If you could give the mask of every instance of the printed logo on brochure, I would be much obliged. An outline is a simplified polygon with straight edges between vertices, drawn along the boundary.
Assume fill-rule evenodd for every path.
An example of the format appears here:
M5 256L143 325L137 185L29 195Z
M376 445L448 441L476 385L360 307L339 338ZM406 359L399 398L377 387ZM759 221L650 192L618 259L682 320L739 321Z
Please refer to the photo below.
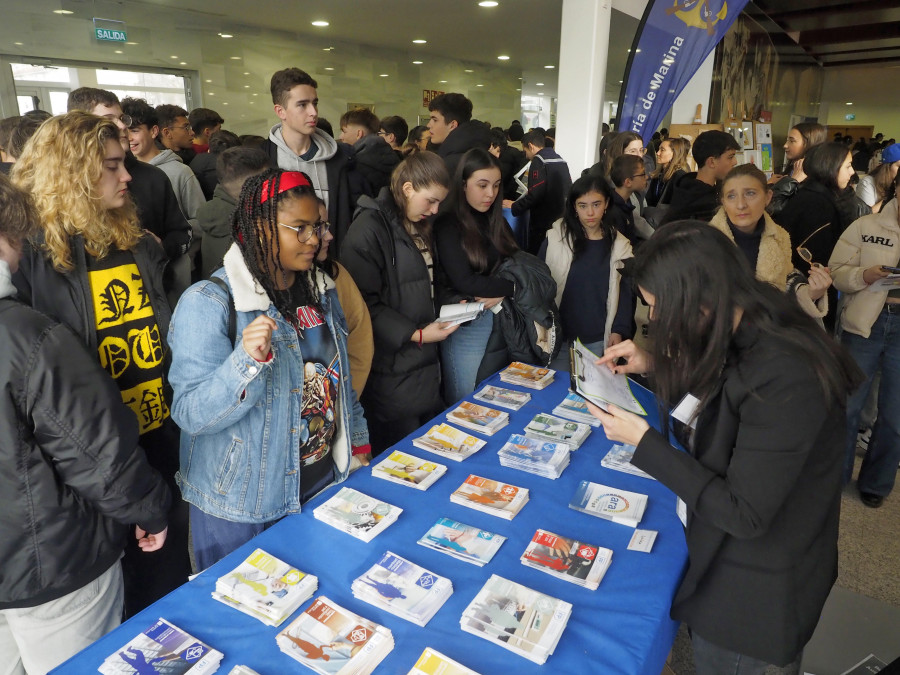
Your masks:
M206 650L204 649L203 645L198 644L194 644L186 649L184 653L184 659L187 661L191 661L196 660L200 658L204 655Z
M629 507L629 502L623 496L611 493L599 496L596 501L597 508L607 513L624 513L628 511Z
M596 549L588 546L582 546L578 551L578 556L584 559L589 560L593 559L596 553Z
M416 585L426 589L430 588L435 584L436 580L433 574L424 574L417 580Z
M361 644L366 642L372 634L370 630L360 624L349 632L348 639L355 644Z

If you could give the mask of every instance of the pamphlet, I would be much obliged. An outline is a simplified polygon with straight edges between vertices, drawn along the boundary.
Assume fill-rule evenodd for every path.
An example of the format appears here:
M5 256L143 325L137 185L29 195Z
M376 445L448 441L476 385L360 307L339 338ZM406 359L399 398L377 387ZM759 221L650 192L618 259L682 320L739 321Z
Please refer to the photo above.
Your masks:
M342 487L336 494L314 509L313 514L315 518L366 542L370 541L397 520L403 509L371 497L349 487Z
M500 547L506 540L505 536L464 524L446 517L442 517L416 542L421 545L441 552L459 559L479 566L483 566L492 559Z
M428 489L436 480L446 472L446 466L433 462L428 462L408 454L395 450L379 463L372 466L371 471L373 476L423 491Z
M458 462L463 460L475 453L486 445L486 441L465 433L445 423L433 426L424 436L413 439L413 446L428 451Z
M485 302L470 302L466 303L458 303L442 305L440 309L438 321L441 323L446 323L451 326L461 324L476 319L485 308Z
M470 475L462 485L449 496L452 502L491 514L511 521L529 500L529 492L527 488L523 488L474 475Z
M577 338L570 348L571 371L570 378L570 385L577 393L604 410L611 404L635 414L646 415L646 411L633 395L628 378L623 374L615 374L606 366L597 366L595 362L599 357L585 347Z
M430 647L426 647L416 663L407 675L478 675L480 674L464 666L435 650Z
M217 671L224 655L164 619L160 618L157 622L131 640L121 648L106 658L98 669L103 675L139 675L149 672L163 672L173 675L208 675Z
M591 590L596 590L610 564L613 553L610 549L594 546L540 529L536 532L521 558L522 564L548 573L556 577L585 587Z

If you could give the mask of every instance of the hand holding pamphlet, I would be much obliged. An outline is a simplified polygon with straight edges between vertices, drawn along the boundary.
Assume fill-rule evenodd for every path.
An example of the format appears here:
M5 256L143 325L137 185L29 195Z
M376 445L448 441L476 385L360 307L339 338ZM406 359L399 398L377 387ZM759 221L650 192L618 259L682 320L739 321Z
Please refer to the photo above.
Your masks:
M598 366L595 362L599 357L585 347L580 340L576 340L570 348L570 359L571 363L570 388L605 411L610 403L624 410L639 415L646 415L647 413L632 393L628 379L624 374L615 374L605 366Z
M442 305L440 309L438 320L441 323L449 324L450 326L464 323L476 319L485 308L485 302L467 302Z

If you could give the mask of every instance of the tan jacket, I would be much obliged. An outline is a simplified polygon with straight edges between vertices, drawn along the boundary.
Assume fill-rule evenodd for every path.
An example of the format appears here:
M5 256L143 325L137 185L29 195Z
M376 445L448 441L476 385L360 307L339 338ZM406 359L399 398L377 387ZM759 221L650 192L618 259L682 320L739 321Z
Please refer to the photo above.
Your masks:
M897 266L900 261L900 224L898 220L898 205L896 197L888 203L880 213L865 216L853 222L842 234L834 249L828 265L833 269L834 286L844 294L844 304L840 319L842 329L865 338L869 337L871 328L883 308L887 298L887 291L870 291L862 275L867 268L878 265Z
M353 388L359 399L365 386L370 372L374 351L373 331L368 308L350 273L339 263L335 262L339 270L335 283L337 295L346 319L349 331L347 344Z
M792 263L792 249L789 234L781 226L777 225L768 213L764 213L764 229L761 237L756 269L756 278L784 291L788 288L788 278L794 271ZM804 283L794 287L796 298L802 309L810 316L820 319L826 315L828 310L827 294L815 302L809 296L809 285ZM709 224L722 232L734 243L734 239L724 211L721 207Z

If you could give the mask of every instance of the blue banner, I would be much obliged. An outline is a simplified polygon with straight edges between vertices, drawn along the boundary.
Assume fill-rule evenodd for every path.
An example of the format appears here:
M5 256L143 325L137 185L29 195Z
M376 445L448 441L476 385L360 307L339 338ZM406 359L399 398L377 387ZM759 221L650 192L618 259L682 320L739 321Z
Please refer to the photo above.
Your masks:
M641 135L646 144L657 129L678 95L737 18L749 0L649 0L640 26L635 37L625 74L623 94L620 98L617 116L617 131L632 131Z

